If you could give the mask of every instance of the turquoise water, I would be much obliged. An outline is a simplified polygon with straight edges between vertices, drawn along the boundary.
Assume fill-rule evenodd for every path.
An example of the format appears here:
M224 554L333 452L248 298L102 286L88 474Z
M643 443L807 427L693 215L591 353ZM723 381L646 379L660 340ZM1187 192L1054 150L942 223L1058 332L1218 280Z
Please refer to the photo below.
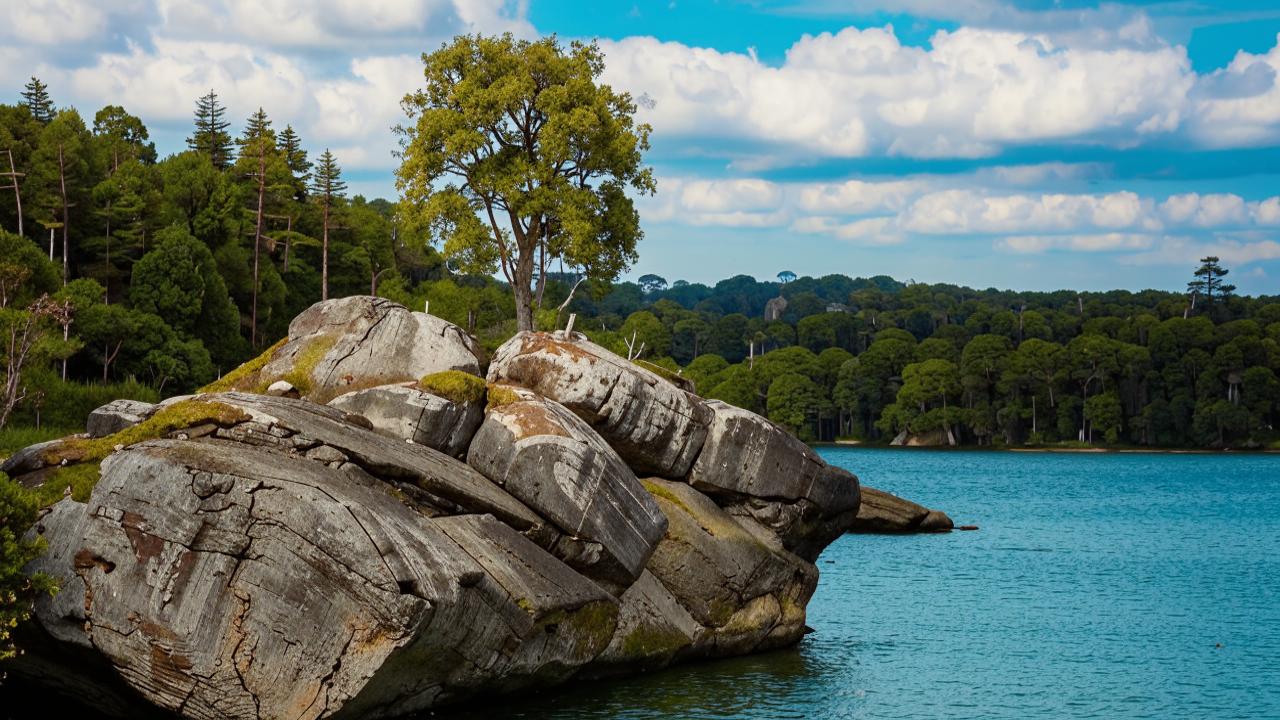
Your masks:
M981 531L911 537L843 536L818 561L822 581L808 610L814 631L797 648L744 658L694 664L624 681L579 684L570 689L521 697L455 717L570 718L1123 718L1280 718L1280 455L1059 454L822 448L828 461L854 470L866 483L948 511L958 523L981 525Z

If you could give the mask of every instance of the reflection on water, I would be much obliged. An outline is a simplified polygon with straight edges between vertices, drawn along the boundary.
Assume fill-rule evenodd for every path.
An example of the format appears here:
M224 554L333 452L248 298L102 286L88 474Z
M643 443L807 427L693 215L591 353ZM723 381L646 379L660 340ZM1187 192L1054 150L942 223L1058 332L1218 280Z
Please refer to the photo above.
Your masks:
M980 532L908 537L844 536L818 559L822 578L807 619L816 631L795 648L755 656L694 664L618 681L584 682L432 717L561 719L740 718L1020 718L1045 716L1079 718L1280 718L1280 505L1280 455L1035 454L825 448L825 457L858 473L866 483L947 510L958 522L980 524Z

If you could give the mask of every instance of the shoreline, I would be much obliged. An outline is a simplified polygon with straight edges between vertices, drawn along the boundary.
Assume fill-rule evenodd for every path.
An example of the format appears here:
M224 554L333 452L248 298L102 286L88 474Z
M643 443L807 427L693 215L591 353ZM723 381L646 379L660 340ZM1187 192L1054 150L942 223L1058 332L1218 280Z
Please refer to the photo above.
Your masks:
M1087 447L1083 448L1065 447L1060 448L1028 446L1024 447L966 446L916 446L892 445L853 440L836 440L810 443L810 447L840 447L903 451L926 450L964 452L982 451L989 452L1052 453L1111 454L1280 454L1280 449L1260 448L1255 449L1239 448L1214 449L1210 448L1183 448Z

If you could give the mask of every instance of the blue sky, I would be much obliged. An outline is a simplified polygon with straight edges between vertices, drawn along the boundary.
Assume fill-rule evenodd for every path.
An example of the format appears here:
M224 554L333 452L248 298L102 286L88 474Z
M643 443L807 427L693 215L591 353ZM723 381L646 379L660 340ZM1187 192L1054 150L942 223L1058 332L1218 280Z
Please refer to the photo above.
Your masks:
M646 99L641 115L655 129L649 160L659 179L659 194L638 204L646 234L633 273L709 282L741 272L765 279L786 268L800 274L892 275L904 279L1026 289L1182 288L1198 256L1219 254L1243 292L1280 294L1280 2L1096 2L1069 0L818 0L675 0L583 3L566 0L319 0L305 5L288 0L26 0L0 7L0 81L13 100L31 73L48 82L55 100L89 113L107 102L121 103L149 123L161 152L181 150L195 98L212 86L238 121L261 105L278 124L292 123L312 149L333 148L356 191L393 196L392 126L402 118L397 101L421 81L419 55L461 31L599 39L608 59L604 81Z

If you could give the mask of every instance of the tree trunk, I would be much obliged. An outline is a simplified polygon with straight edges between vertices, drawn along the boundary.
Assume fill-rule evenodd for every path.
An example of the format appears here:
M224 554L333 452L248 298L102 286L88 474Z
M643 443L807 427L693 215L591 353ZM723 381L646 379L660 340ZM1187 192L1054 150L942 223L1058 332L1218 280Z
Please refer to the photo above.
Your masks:
M9 175L13 182L13 188L15 195L15 199L17 214L17 227L19 236L24 235L23 226L23 219L19 184L11 149L7 150L10 168Z
M58 154L60 179L60 187L62 203L62 218L63 286L65 287L69 280L68 234L69 230L68 204L66 191L63 146L59 144Z
M253 281L251 319L251 346L256 348L257 314L259 283L259 260L264 208L265 182L265 147L259 142L258 197L256 219L253 261Z
M323 209L322 254L322 301L328 299L328 270L329 226L329 212L330 198L326 193Z
M107 212L106 219L105 248L104 296L105 304L110 304L111 258L111 201L108 199L106 208Z
M534 319L532 309L533 298L531 286L534 262L532 247L526 250L522 248L514 268L513 291L515 300L518 331L531 331L535 329Z

